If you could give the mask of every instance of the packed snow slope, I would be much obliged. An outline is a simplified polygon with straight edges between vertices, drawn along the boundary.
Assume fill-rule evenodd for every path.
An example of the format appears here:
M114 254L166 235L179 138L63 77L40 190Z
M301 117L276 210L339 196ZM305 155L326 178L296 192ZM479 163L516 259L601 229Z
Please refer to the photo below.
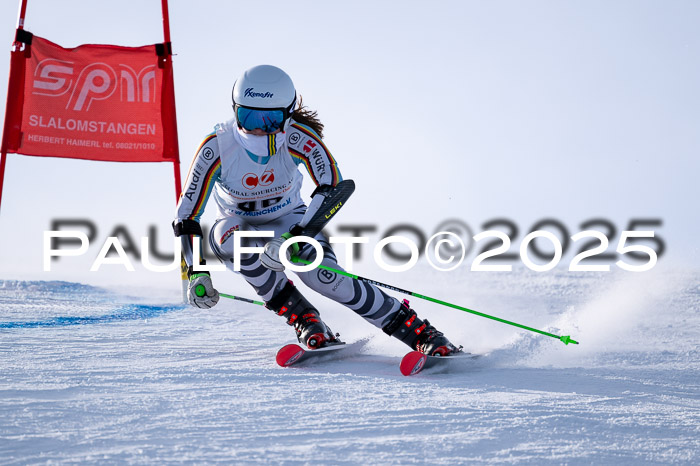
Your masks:
M698 464L700 429L700 366L698 358L700 291L697 271L658 269L646 273L574 274L569 272L453 273L447 276L426 269L406 288L548 331L570 335L582 343L575 346L416 299L410 304L467 350L484 356L462 367L402 377L397 366L405 348L345 309L312 297L333 329L348 341L370 338L361 351L344 358L296 368L279 368L273 359L277 349L292 339L291 329L264 307L224 299L211 311L183 307L173 295L159 301L75 283L57 282L0 281L0 465L72 462L122 463L217 462L249 464Z

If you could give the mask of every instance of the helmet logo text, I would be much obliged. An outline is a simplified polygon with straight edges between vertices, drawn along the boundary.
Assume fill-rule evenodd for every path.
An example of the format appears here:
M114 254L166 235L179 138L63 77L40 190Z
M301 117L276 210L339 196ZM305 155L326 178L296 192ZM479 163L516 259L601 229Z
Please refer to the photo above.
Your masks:
M275 95L274 94L270 92L255 92L254 88L247 88L244 93L244 96L247 97L258 98L256 97L265 98L271 98Z

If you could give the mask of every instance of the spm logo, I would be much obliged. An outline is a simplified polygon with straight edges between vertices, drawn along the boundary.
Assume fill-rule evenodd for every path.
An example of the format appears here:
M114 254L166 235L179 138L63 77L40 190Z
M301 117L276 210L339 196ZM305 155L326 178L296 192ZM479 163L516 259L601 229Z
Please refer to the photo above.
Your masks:
M47 58L38 63L34 73L33 94L42 95L59 98L66 98L66 109L71 109L75 111L89 111L93 101L110 99L119 88L119 97L122 102L139 102L148 103L156 101L156 65L149 65L137 71L128 65L121 64L117 65L117 69L105 63L94 63L86 65L81 69L77 69L74 63L51 58Z

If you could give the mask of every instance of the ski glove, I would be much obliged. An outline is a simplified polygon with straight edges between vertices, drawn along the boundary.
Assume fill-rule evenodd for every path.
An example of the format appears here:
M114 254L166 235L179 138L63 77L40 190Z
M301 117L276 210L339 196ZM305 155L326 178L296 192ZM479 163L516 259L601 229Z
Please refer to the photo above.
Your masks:
M280 259L280 247L285 241L294 236L290 233L285 233L279 238L273 239L266 244L264 248L264 252L260 254L260 260L263 266L275 272L283 272L285 268ZM294 243L291 247L287 248L286 253L286 257L289 262L291 262L292 254L296 255L299 251L298 243Z
M191 305L199 308L206 309L210 308L217 304L220 298L218 291L213 286L209 274L205 273L199 273L189 276L188 299Z

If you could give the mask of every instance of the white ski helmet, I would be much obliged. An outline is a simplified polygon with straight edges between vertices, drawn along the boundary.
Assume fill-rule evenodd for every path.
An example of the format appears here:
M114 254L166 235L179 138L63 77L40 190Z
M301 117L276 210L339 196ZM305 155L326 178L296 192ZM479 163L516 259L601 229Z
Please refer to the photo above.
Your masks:
M232 92L233 108L239 126L251 129L258 127L267 130L284 129L285 124L293 112L296 101L296 93L294 85L290 77L282 69L269 65L258 65L245 71L235 83Z

